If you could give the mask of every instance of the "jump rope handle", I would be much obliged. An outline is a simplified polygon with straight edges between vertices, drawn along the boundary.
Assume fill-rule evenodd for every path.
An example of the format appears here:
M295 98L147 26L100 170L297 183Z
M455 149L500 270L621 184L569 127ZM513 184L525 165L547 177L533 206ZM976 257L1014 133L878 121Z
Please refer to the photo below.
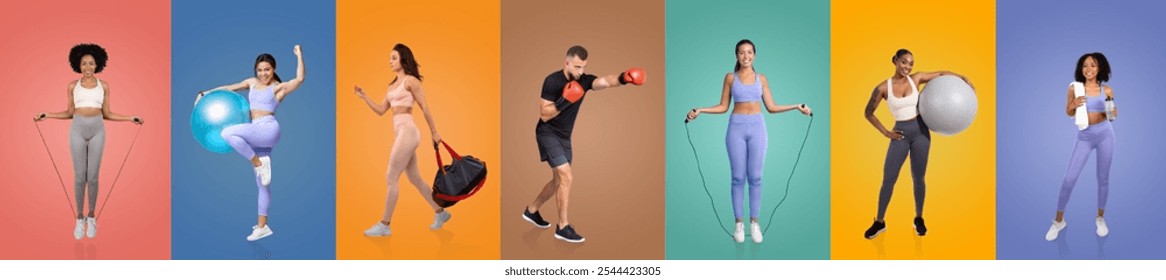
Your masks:
M803 102L801 105L800 103L800 108L805 108L806 106ZM813 117L813 113L812 112L808 115L811 117Z
M684 121L685 124L689 123L690 121L687 117L687 115ZM696 109L692 109L692 112L696 112Z

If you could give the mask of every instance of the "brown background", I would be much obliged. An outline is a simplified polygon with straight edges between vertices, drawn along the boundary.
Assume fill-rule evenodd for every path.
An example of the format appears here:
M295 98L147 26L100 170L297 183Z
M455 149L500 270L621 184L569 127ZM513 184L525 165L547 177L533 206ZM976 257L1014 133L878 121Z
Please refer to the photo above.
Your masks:
M520 1L506 0L502 4L502 157L507 172L502 175L502 259L663 259L664 255L664 76L664 1ZM569 221L587 241L580 244L567 243L553 237L554 228L540 229L523 220L520 212L553 176L548 165L540 160L534 134L542 81L551 71L562 70L567 48L577 44L589 50L586 72L601 76L619 73L631 67L643 67L648 75L644 86L629 86L590 92L579 113L572 137L574 181L570 196ZM547 222L558 223L557 206L553 197L540 210Z

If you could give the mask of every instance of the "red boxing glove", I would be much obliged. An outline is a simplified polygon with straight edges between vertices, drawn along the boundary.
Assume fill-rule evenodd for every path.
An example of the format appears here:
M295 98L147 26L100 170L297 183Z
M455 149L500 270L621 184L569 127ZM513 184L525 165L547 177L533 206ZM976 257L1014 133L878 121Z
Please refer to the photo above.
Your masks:
M578 101L583 97L585 93L581 85L576 81L571 81L564 86L561 98L555 104L557 109L561 111L566 107Z
M645 71L641 68L632 68L622 73L619 77L619 82L622 84L626 84L631 83L635 85L643 85L646 79L646 75Z

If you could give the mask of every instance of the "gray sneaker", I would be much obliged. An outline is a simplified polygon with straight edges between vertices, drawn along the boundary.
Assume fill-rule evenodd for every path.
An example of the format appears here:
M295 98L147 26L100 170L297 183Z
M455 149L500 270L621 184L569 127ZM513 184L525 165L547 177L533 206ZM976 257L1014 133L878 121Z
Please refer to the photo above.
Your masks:
M451 219L451 214L446 210L435 214L433 224L431 224L430 229L433 230L440 229L444 224L446 222Z

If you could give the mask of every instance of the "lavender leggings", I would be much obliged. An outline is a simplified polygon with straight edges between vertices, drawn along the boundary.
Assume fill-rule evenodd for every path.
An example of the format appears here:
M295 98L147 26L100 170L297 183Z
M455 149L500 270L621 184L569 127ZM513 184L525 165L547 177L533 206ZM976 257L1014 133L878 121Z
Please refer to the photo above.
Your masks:
M747 181L749 185L750 218L758 218L760 212L762 192L762 173L767 147L767 130L762 114L731 114L730 123L727 130L726 143L729 157L732 181L731 188L732 205L734 209L734 217L740 219L743 214L744 188Z
M1109 175L1113 157L1115 137L1111 124L1107 121L1091 125L1087 128L1078 132L1077 141L1071 156L1069 164L1062 185L1056 211L1062 212L1064 211L1077 180L1089 156L1090 151L1096 149L1097 155L1098 205L1098 209L1104 209L1107 201L1109 185Z
M235 151L248 160L248 163L254 157L270 156L272 148L276 145L280 137L280 129L278 121L271 115L252 120L252 122L247 124L239 124L226 127L222 130L221 135ZM267 212L270 204L270 186L264 187L260 182L260 178L256 176L256 184L258 188L258 214L262 216L267 216Z

